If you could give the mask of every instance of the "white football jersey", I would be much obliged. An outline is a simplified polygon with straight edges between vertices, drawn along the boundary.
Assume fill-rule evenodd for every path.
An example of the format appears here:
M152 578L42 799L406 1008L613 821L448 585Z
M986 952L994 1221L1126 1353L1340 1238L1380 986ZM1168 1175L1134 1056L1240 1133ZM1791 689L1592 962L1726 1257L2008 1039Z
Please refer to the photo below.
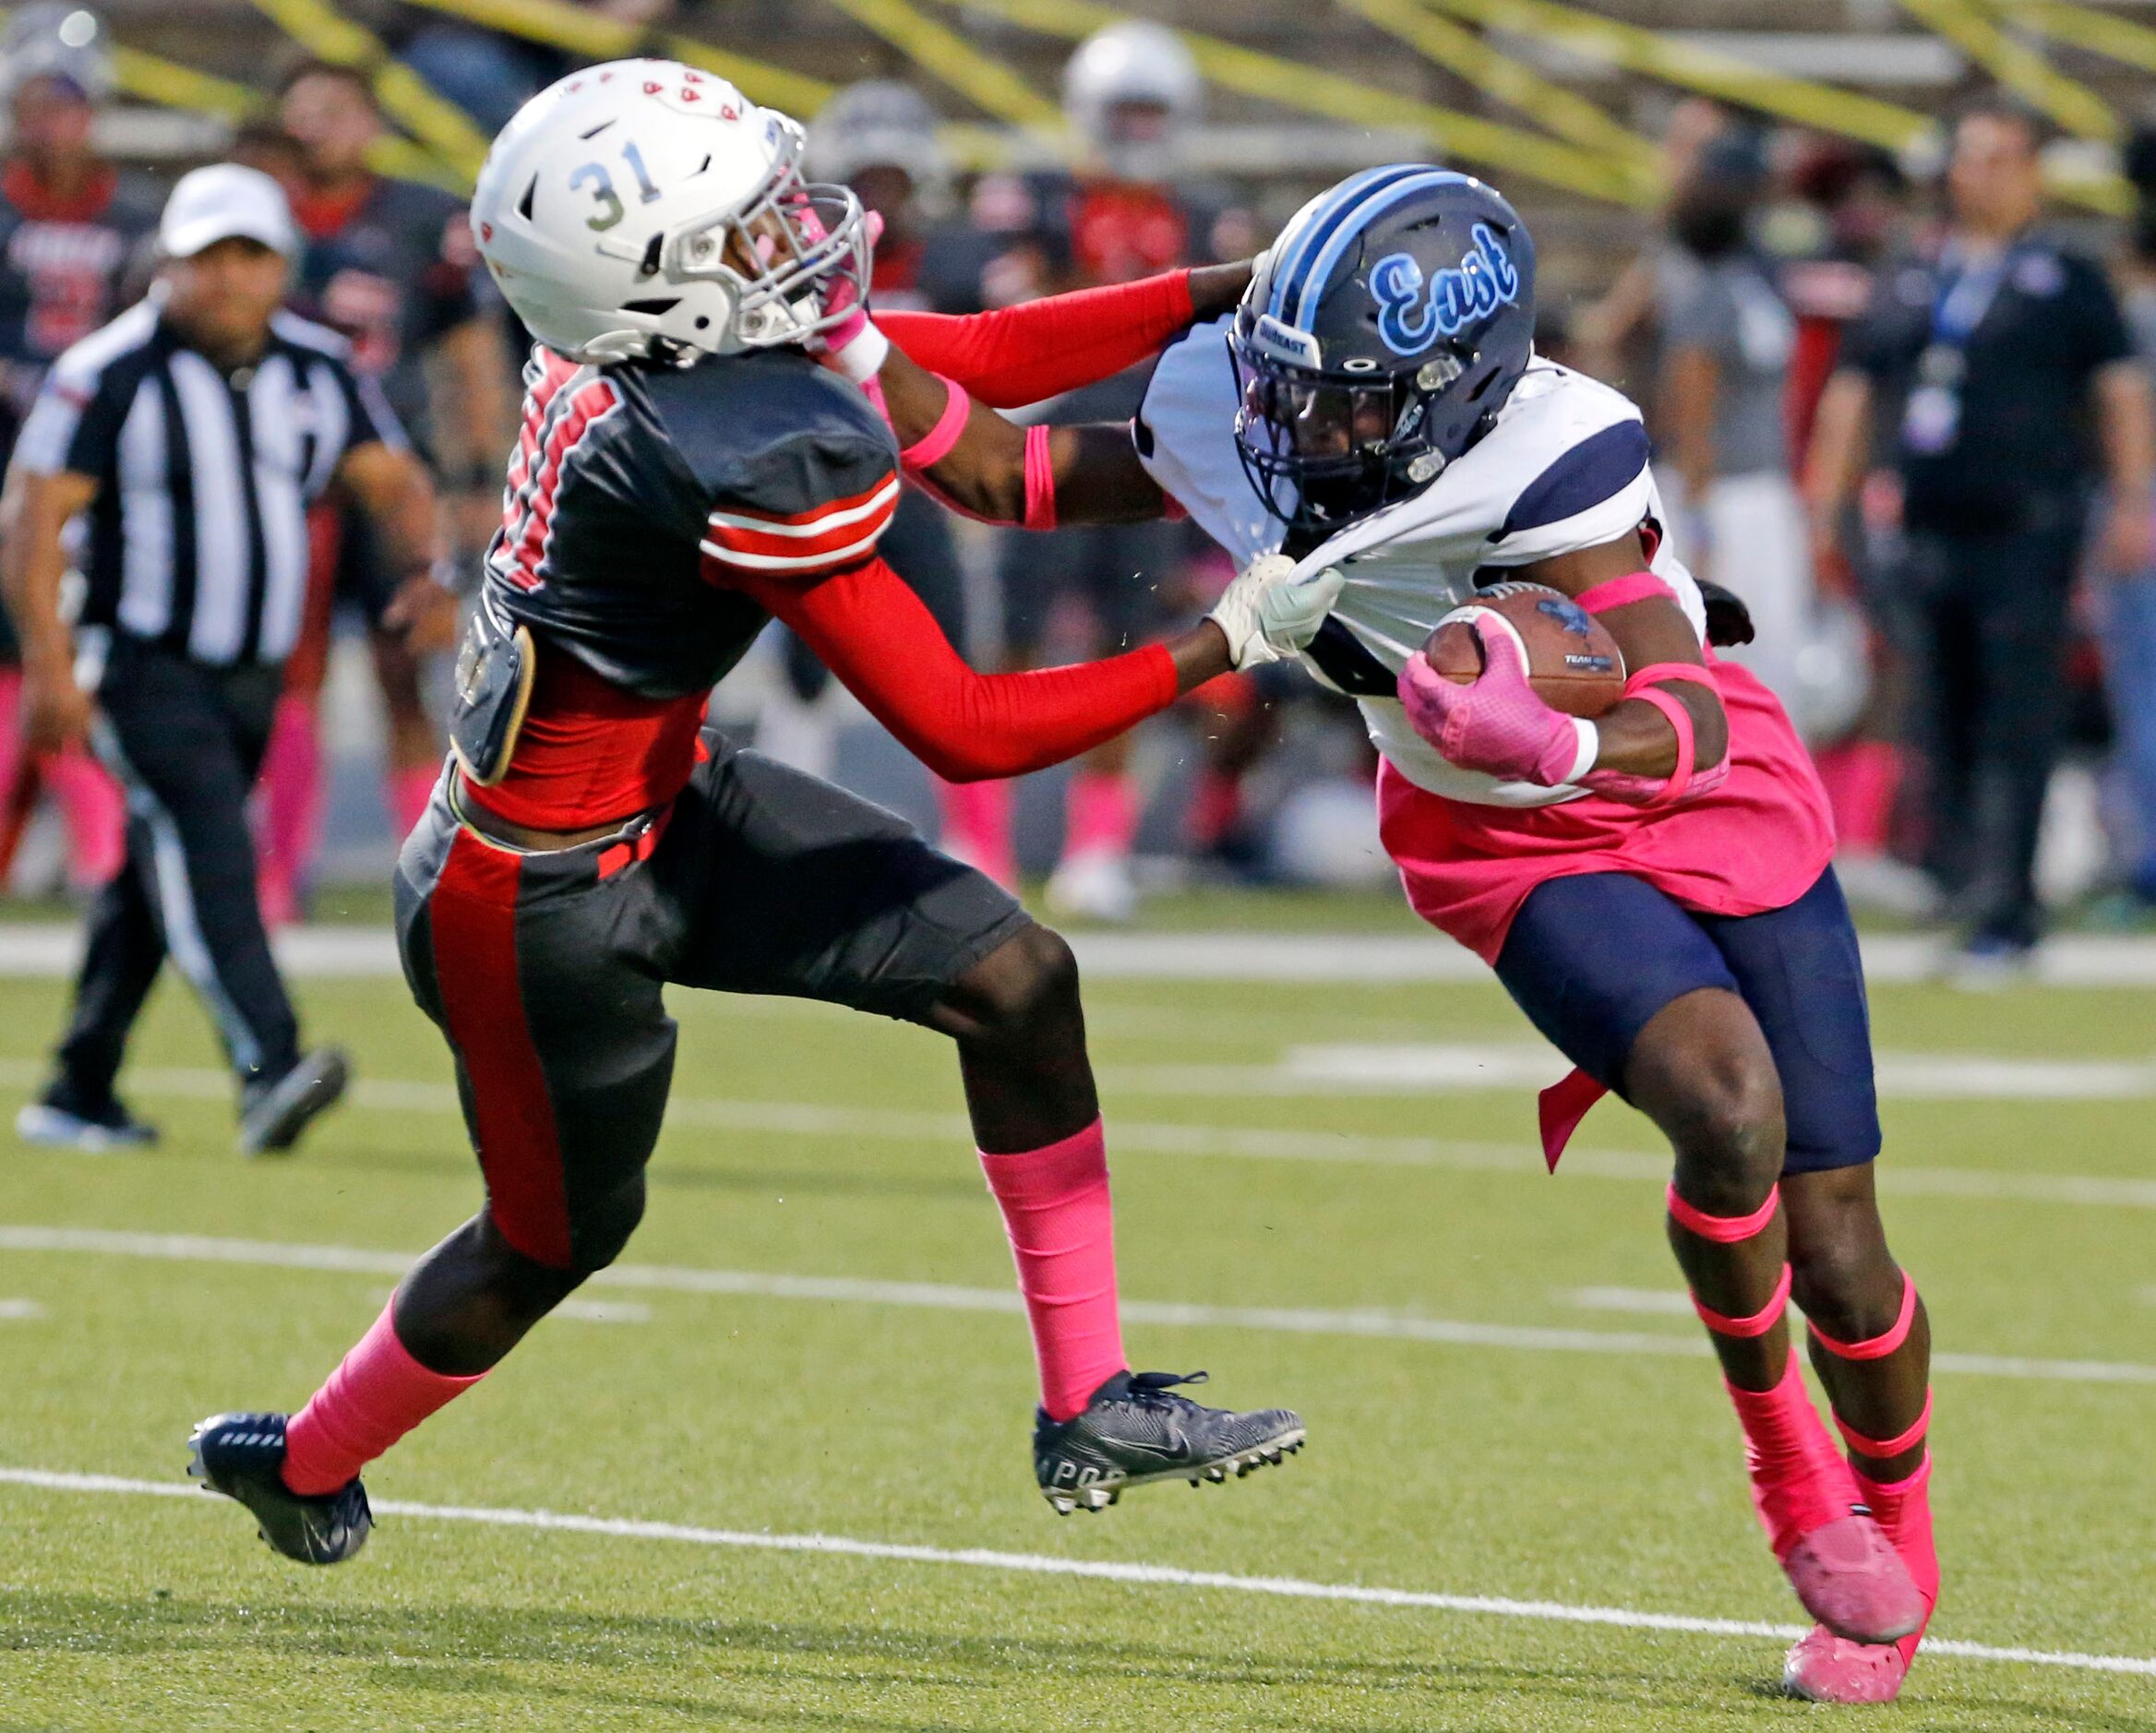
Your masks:
M1577 797L1586 791L1494 779L1448 763L1411 728L1389 684L1445 614L1472 596L1478 571L1520 566L1608 543L1647 523L1665 524L1640 412L1621 392L1539 358L1533 360L1489 434L1421 492L1346 528L1302 561L1299 570L1341 568L1347 581L1325 634L1302 658L1313 677L1356 695L1374 745L1411 782L1448 799L1511 807L1538 807ZM1280 545L1284 526L1267 512L1243 470L1233 436L1238 381L1227 344L1232 316L1195 329L1165 352L1133 428L1139 453L1150 475L1240 565ZM1650 566L1671 587L1704 644L1706 612L1697 586L1662 532Z

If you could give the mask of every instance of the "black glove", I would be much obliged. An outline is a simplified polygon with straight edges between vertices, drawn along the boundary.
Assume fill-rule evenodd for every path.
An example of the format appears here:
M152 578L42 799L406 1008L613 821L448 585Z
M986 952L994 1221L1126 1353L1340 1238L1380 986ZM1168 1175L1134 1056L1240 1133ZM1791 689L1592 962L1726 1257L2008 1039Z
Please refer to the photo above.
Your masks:
M1700 580L1698 584L1705 608L1707 644L1717 649L1752 643L1756 636L1749 611L1743 600L1731 592L1715 583Z

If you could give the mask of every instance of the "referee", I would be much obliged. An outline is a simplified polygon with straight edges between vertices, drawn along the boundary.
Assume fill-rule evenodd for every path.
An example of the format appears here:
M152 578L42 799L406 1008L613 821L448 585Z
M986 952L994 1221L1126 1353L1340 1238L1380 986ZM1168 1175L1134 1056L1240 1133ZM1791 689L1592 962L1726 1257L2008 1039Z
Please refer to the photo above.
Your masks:
M267 742L284 660L299 631L307 566L306 507L334 484L372 513L406 574L433 568L436 509L428 482L378 393L352 374L341 338L279 310L298 242L283 193L259 171L223 163L191 172L175 185L160 221L160 276L148 298L62 354L21 433L0 501L0 580L25 651L25 732L31 749L57 750L89 738L123 785L130 815L126 862L95 903L74 1010L48 1090L17 1121L25 1140L91 1151L148 1143L155 1134L123 1107L113 1090L129 1030L168 951L210 1011L238 1082L242 1152L283 1150L345 1087L347 1060L334 1046L301 1053L295 1015L273 962L258 905L246 800ZM445 595L423 576L392 602L388 616L417 631L440 628ZM83 572L83 597L72 627L60 599L71 564Z

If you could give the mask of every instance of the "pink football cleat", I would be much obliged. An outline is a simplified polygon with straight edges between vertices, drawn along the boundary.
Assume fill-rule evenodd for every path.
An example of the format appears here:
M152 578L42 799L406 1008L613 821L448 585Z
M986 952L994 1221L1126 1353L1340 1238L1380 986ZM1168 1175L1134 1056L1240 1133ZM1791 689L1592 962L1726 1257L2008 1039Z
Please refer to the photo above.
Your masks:
M1789 1650L1784 1666L1784 1686L1791 1695L1812 1702L1842 1704L1875 1704L1894 1702L1909 1671L1910 1643L1864 1644L1836 1636L1823 1626L1815 1628Z
M1929 1609L1900 1557L1877 1523L1870 1515L1851 1513L1807 1533L1781 1563L1802 1604L1834 1635L1863 1644L1889 1644L1922 1629Z

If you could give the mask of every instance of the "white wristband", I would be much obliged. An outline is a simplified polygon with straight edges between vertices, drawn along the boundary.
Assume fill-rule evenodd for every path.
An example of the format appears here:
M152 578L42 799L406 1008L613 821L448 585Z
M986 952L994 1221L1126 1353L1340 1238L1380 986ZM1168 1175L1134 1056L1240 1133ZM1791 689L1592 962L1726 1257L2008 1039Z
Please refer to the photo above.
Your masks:
M1574 717L1573 723L1578 738L1578 750L1571 769L1563 780L1567 785L1577 785L1593 769L1599 758L1600 747L1599 729L1593 721Z
M832 356L842 373L856 385L865 386L878 375L890 352L890 341L872 319L868 319L858 333Z

